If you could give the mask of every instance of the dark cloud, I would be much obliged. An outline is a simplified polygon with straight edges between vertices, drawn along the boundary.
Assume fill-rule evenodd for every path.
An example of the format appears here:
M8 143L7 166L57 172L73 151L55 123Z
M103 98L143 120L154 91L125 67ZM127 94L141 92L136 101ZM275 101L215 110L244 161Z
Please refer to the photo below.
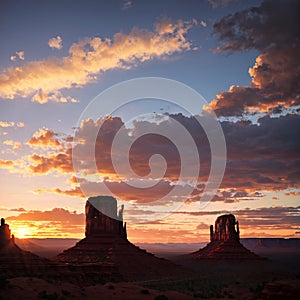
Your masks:
M196 230L207 230L208 231L209 230L209 226L211 226L205 223L202 222L197 225Z
M300 115L287 115L275 118L268 116L259 119L259 123L255 124L245 121L221 123L227 144L227 165L221 187L224 191L219 191L212 201L234 202L255 199L263 196L259 191L283 190L290 188L299 188L300 178L300 161L299 157L300 149ZM174 144L158 135L149 135L136 140L131 149L129 158L132 167L137 174L144 176L149 173L149 159L151 155L159 153L167 159L166 171L163 177L153 188L141 189L132 188L130 184L130 176L126 169L121 181L112 164L111 157L111 146L115 136L120 128L124 142L131 142L134 137L128 129L121 129L123 123L120 118L111 118L105 125L98 137L96 144L96 157L97 171L104 176L101 183L89 182L87 178L83 178L72 176L69 182L73 187L65 190L58 188L47 190L41 188L38 192L47 191L66 195L83 197L88 195L80 190L79 185L89 191L92 195L99 194L104 183L113 194L123 199L146 203L162 197L170 192L176 182L180 168L179 154ZM197 146L201 165L199 177L199 186L194 188L191 197L188 201L193 202L199 200L210 171L210 148L206 135L194 117L188 117L181 115L171 115L179 122L185 126L192 136ZM48 155L33 155L32 159L34 163L30 168L33 173L46 173L55 170L62 173L73 173L72 156L72 150L70 146L52 152ZM81 148L76 152L77 158L81 163L82 170L87 174L92 174L89 152L93 146L90 138L92 133L96 128L96 123L90 120L81 125L81 143L75 146ZM134 131L138 131L141 126L156 127L155 132L160 131L161 126L166 126L167 121L158 124L143 121L143 124L135 123ZM190 160L188 167L193 168L193 160ZM126 155L119 148L118 155ZM182 195L186 187L182 185ZM160 165L153 166L161 169ZM189 151L188 146L185 151Z
M299 179L300 161L299 157L300 149L300 143L298 137L300 134L300 115L288 115L277 118L272 118L268 116L261 118L258 125L250 124L246 122L239 122L235 123L227 122L222 123L222 125L226 139L228 155L227 164L222 186L228 188L249 188L259 190L270 190L274 189L281 190L290 187L299 187Z
M239 222L242 229L246 231L253 230L287 230L294 229L298 230L299 228L300 206L296 207L288 207L278 206L276 207L265 207L256 209L252 209L248 208L240 210L230 211L225 210L221 211L202 211L194 212L182 211L170 212L173 214L197 216L215 215L216 217L221 214L232 213L235 215Z
M291 0L266 0L258 7L254 7L226 16L214 24L214 32L218 35L221 42L224 42L220 47L221 50L229 50L233 51L242 50L255 49L264 50L285 44L290 47L299 42L300 30L300 5L299 1Z
M300 57L298 53L300 46L300 2L291 0L285 1L281 0L271 1L269 0L262 3L260 7L255 7L226 16L218 22L214 24L214 31L218 36L221 44L215 51L230 51L228 52L256 49L261 52L257 58L254 66L249 69L249 73L252 78L252 82L250 86L233 86L226 92L221 92L211 103L205 110L213 109L218 116L241 116L245 113L253 113L257 112L272 113L276 108L281 107L281 109L294 107L296 112L296 108L300 103Z

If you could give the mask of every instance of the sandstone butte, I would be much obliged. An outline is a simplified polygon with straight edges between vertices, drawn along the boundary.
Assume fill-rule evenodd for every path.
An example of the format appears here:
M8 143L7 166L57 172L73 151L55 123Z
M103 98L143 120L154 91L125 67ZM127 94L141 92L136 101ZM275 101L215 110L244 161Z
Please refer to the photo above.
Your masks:
M67 281L81 285L88 285L96 283L127 281L139 281L163 278L176 278L185 274L190 277L190 273L182 267L162 258L158 258L145 250L143 250L128 241L127 236L126 225L123 221L123 205L118 212L117 205L117 201L114 197L106 196L89 197L86 203L86 223L85 238L80 241L73 247L64 251L51 260L40 257L27 251L22 250L16 245L9 229L9 225L2 218L0 230L0 272L5 275L10 277L21 276L36 276L42 278Z
M230 260L259 260L264 258L257 255L249 250L240 243L240 238L239 223L236 219L234 215L230 214L226 214L218 217L215 222L215 226L211 225L210 228L210 242L203 248L199 250L187 255L190 257L197 259L207 259Z
M15 243L8 224L2 218L0 229L0 273L9 276L39 276L43 278L63 280L83 285L91 284L99 282L118 281L139 281L162 278L191 277L191 272L163 258L158 258L145 250L141 249L130 242L127 237L126 224L123 220L123 205L118 211L116 198L109 196L98 196L88 198L85 206L86 220L85 238L81 240L71 248L64 251L50 260L41 257L19 248ZM199 259L230 259L234 260L257 259L262 259L244 247L239 240L239 226L233 215L224 215L217 218L215 225L210 227L211 242L204 248L185 256L186 258Z
M91 197L87 200L85 208L86 222L85 238L80 241L73 247L58 255L55 259L58 262L75 266L86 266L93 265L102 266L103 269L108 268L123 280L142 280L158 278L177 277L185 272L182 267L178 266L167 260L162 258L158 258L145 250L143 250L131 243L127 238L126 224L123 220L123 205L118 212L117 205L117 201L114 197L108 196L98 196L96 197Z

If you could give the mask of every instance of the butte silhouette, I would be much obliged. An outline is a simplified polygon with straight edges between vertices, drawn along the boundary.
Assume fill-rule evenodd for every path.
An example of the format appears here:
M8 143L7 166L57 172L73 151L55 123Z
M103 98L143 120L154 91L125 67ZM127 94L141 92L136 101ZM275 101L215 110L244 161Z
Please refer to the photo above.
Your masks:
M215 228L212 224L210 227L210 243L207 244L207 246L195 252L187 255L195 259L207 259L240 260L263 259L243 246L240 242L239 222L236 219L234 215L230 214L226 214L218 217L215 222Z
M4 274L10 276L15 276L16 274L19 276L31 274L39 272L45 272L45 265L51 265L51 262L36 255L30 252L25 251L20 248L15 244L15 240L13 235L11 235L11 230L9 229L9 225L5 223L5 219L2 217L0 228L0 274Z
M163 277L175 277L183 272L182 268L165 259L155 257L153 254L141 249L128 241L127 236L126 225L123 221L123 205L117 214L117 201L114 197L108 196L99 196L95 197L91 197L87 200L85 208L86 216L86 223L85 238L80 241L73 247L58 255L55 260L61 263L70 264L83 267L89 265L93 265L102 266L103 268L110 267L125 280L140 280Z

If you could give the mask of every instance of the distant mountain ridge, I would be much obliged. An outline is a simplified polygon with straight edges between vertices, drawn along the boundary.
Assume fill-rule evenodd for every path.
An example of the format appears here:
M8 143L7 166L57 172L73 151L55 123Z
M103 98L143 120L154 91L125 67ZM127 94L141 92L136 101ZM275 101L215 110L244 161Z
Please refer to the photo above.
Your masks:
M241 243L246 247L253 251L260 252L270 252L274 251L276 252L280 251L283 252L287 251L292 252L299 252L300 254L300 239L298 238L287 238L289 239L281 238L241 238Z
M243 245L252 251L257 253L274 252L298 252L300 255L300 238L241 238L240 240ZM44 257L49 257L57 255L58 253L67 248L74 246L80 239L66 238L67 239L56 238L51 238L41 239L33 238L31 239L16 239L16 244L23 248L25 250L30 251ZM160 254L167 253L171 254L186 253L199 250L201 248L205 247L208 242L200 242L198 243L134 243L139 247L147 250L155 254Z

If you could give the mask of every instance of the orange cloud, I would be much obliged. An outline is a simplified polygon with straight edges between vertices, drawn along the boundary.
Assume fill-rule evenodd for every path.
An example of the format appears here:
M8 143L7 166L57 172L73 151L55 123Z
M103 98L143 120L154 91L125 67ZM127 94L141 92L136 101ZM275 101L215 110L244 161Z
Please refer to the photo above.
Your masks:
M172 23L168 20L163 20L156 28L153 32L145 29L133 28L129 34L120 33L116 33L112 39L102 39L98 37L92 38L86 38L72 45L69 49L69 56L61 58L50 57L44 60L28 62L23 66L6 69L0 76L0 97L4 98L13 99L16 97L21 97L25 98L31 96L33 101L44 103L52 101L66 102L67 98L60 96L54 96L62 89L69 88L80 87L96 80L98 73L117 68L129 69L138 64L156 58L162 58L172 54L190 49L191 44L185 37L187 31L192 27L190 22L177 21L176 23Z
M66 209L62 208L55 208L50 211L35 211L23 212L16 216L10 216L6 218L6 219L9 224L13 234L17 237L23 237L17 235L24 234L24 230L26 230L26 238L35 237L43 238L48 237L79 237L83 236L84 232L85 217L83 213L72 212Z
M9 121L11 122L0 121L0 127L6 128L9 127L15 127L13 126L21 127L21 128L25 126L24 122L17 122Z
M86 195L81 191L80 187L76 187L69 190L63 190L59 188L51 189L46 189L44 188L38 189L34 191L36 194L40 194L45 192L48 193L54 193L63 195L68 196L72 196L86 198Z
M28 143L31 145L38 146L47 146L56 147L60 146L60 142L56 139L54 139L55 135L55 134L53 131L46 128L43 128L36 132L29 141Z
M0 159L0 168L9 168L13 166L14 164L14 162L10 160L4 160Z
M18 142L16 142L12 140L7 140L3 141L4 146L5 145L12 146L14 150L15 149L20 149L22 146L22 144Z
M84 214L78 214L75 212L70 212L70 211L63 208L55 208L50 211L34 211L24 212L20 214L17 216L10 216L5 219L10 220L14 220L33 221L66 221L73 224L83 223L84 221Z
M32 173L45 174L53 170L56 170L62 173L73 173L73 168L71 156L72 149L70 148L63 152L65 150L61 149L58 153L51 154L47 156L35 154L34 154L29 158L33 161L33 165L30 165L29 168Z

